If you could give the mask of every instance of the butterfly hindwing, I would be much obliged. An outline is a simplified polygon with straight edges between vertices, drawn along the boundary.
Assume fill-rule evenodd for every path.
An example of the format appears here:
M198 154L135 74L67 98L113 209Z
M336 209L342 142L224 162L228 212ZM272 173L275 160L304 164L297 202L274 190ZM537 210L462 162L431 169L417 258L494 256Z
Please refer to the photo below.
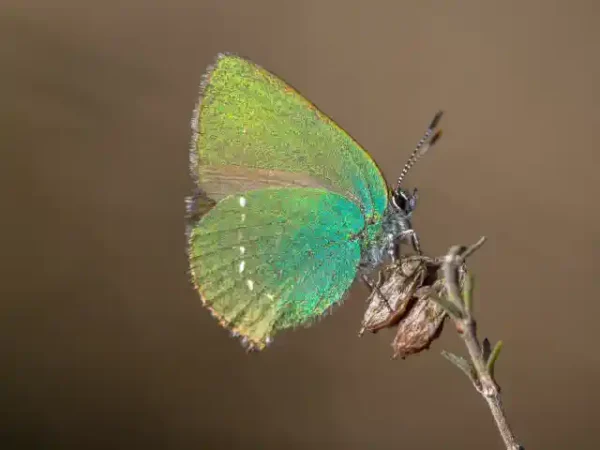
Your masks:
M323 189L290 187L261 189L226 197L199 220L192 224L188 233L191 271L193 280L205 303L226 327L246 338L254 347L263 348L273 334L279 330L310 322L341 300L354 279L360 258L359 234L365 225L364 217L357 205L340 195Z

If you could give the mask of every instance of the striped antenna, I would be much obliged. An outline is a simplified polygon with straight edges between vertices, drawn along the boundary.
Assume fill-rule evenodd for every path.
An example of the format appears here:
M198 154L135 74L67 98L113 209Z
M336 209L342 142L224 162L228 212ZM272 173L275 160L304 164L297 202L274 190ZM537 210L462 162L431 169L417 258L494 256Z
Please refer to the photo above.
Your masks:
M435 143L441 135L441 130L434 133L437 126L444 112L439 111L435 116L406 163L398 179L397 184L398 188L400 187L402 182L409 171L420 157L424 155Z

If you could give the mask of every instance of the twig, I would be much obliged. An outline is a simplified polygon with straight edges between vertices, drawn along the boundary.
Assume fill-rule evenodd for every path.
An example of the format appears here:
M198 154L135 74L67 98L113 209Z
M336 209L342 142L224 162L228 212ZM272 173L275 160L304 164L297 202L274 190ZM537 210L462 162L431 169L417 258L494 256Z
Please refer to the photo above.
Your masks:
M498 342L492 351L486 338L482 345L477 337L476 322L473 316L472 279L467 272L462 293L459 287L458 277L459 269L463 266L465 259L483 245L485 238L481 238L477 243L469 247L452 246L444 259L443 268L446 287L448 298L443 300L438 298L433 299L444 307L454 323L459 334L466 346L470 357L470 361L448 352L442 353L446 358L460 369L469 377L475 388L485 399L489 407L507 450L525 450L518 443L508 423L502 405L499 387L494 378L494 366L503 343ZM448 309L448 302L453 306Z

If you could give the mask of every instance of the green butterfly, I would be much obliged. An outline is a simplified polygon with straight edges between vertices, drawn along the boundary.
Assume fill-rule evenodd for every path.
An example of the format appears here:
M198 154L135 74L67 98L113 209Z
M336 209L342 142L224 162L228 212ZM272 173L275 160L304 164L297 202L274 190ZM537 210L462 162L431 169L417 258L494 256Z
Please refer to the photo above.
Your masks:
M404 176L421 154L435 142L440 133L433 134L441 113L437 115L405 166L394 190L389 189L379 169L364 149L334 122L283 81L252 62L231 54L220 54L203 79L200 98L192 120L191 172L198 189L186 199L188 252L192 281L203 302L222 325L238 335L249 349L263 349L278 331L311 323L343 298L357 274L374 289L367 275L388 256L396 257L400 242L408 240L420 252L419 242L409 220L416 203L416 190L410 193L399 187Z

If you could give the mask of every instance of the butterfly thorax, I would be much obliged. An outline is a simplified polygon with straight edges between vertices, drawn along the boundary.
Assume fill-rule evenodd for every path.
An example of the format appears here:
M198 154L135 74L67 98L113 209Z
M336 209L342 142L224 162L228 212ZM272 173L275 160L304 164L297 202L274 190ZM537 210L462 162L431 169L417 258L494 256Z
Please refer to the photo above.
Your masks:
M397 248L401 240L406 234L406 232L412 230L412 226L410 218L411 213L399 208L391 201L384 213L383 217L380 223L377 227L368 227L366 231L367 235L363 243L360 266L368 271L375 270L386 258L396 254Z

